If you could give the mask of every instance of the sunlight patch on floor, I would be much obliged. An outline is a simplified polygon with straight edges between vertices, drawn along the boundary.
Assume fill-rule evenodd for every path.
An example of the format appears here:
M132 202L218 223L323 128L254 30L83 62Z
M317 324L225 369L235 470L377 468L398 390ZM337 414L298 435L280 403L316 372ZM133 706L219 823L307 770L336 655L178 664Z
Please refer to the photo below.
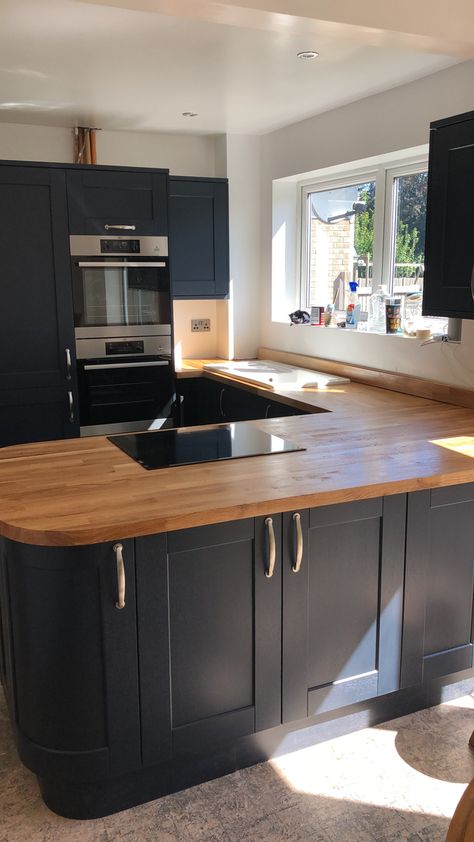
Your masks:
M439 817L451 816L470 778L463 783L452 783L420 772L403 759L398 752L396 746L397 730L369 729L364 730L280 757L270 761L275 770L293 790L308 794L411 812L424 813Z

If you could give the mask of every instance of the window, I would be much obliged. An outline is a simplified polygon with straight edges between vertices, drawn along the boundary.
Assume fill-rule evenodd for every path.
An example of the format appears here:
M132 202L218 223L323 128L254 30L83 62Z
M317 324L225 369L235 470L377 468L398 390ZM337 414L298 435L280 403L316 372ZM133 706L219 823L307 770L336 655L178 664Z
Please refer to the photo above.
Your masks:
M426 208L427 176L426 160L400 166L382 165L371 171L358 171L335 180L315 182L302 186L301 307L334 305L336 310L344 310L346 306L349 280L357 280L361 310L367 310L368 298L380 283L385 284L389 293L402 298L411 293L422 292L424 264L424 239Z

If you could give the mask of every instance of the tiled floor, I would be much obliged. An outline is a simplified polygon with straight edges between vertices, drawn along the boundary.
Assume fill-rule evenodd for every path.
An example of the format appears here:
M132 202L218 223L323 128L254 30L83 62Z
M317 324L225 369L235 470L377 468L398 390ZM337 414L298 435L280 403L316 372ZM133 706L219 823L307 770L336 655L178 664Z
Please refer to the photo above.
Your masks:
M0 842L111 842L118 839L134 842L333 842L444 842L449 820L466 785L474 775L474 751L468 747L468 739L474 728L474 694L454 701L306 749L103 819L87 822L62 819L49 811L41 802L34 777L18 762L3 706L0 723Z

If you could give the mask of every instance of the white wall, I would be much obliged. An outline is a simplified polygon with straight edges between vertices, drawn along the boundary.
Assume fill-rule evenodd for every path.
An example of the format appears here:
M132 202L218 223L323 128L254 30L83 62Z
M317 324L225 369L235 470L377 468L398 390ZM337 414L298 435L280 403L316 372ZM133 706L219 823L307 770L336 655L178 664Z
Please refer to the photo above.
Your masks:
M417 340L294 327L271 320L272 291L271 287L272 259L272 180L424 144L428 141L430 121L470 110L474 107L474 62L466 62L417 81L362 100L266 135L262 139L262 314L260 332L255 337L255 350L259 343L265 346L416 375L453 384L474 387L474 322L464 322L462 344L458 346L430 346L421 348Z
M214 177L215 173L215 138L211 135L178 134L164 133L112 131L99 131L97 135L97 147L98 163L106 165L157 167L168 168L172 174ZM56 162L65 163L72 163L73 147L72 130L68 128L5 123L0 123L0 159Z

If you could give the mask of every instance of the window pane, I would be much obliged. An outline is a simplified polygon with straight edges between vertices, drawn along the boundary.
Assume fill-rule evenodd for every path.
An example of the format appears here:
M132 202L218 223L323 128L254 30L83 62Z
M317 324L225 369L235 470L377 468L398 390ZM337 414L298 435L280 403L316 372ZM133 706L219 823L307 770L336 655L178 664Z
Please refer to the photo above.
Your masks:
M373 257L375 192L375 180L323 191L311 192L308 196L308 218L309 222L308 241L308 297L310 306L325 306L334 303L336 308L343 310L346 306L349 280L358 280L361 309L366 309L366 302L371 293Z
M427 183L427 171L401 176L394 179L394 219L392 231L392 241L391 252L392 256L391 277L391 282L394 295L404 298L407 294L421 292L423 287L426 209Z

